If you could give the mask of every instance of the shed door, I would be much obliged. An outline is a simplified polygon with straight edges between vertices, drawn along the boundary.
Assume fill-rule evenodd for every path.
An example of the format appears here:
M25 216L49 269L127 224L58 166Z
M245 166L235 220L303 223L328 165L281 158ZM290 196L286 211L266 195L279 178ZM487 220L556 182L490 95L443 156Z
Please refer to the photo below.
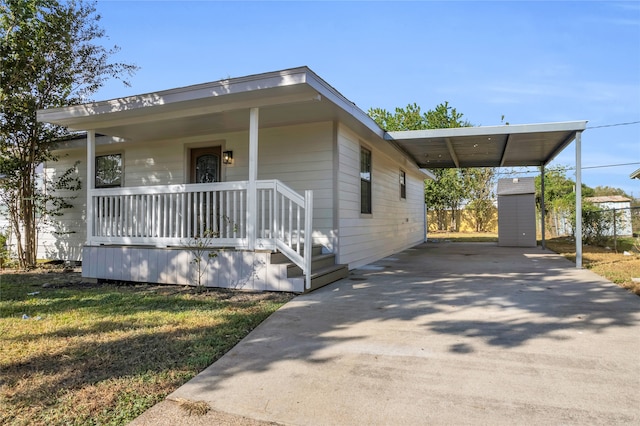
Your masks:
M526 247L536 247L535 199L533 194L522 194L520 195L499 196L498 207L498 229L499 246Z

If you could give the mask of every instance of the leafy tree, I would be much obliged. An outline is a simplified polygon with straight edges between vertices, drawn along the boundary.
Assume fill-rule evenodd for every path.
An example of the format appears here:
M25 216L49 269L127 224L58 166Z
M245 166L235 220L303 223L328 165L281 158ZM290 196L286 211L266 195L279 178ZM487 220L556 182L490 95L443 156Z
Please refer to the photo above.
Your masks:
M425 202L430 210L436 211L438 230L459 229L458 217L457 213L462 202L466 197L464 182L458 169L436 169L432 171L436 177L436 181L428 180L425 181ZM448 218L447 212L452 212Z
M37 217L48 214L49 210L65 203L48 203L37 187L37 167L46 161L56 161L52 151L56 142L67 134L65 129L36 122L36 111L41 109L84 103L110 78L119 79L128 84L121 76L131 76L138 67L121 63L110 62L109 58L118 48L107 49L96 42L105 37L105 31L98 26L100 16L96 13L95 2L76 0L61 2L54 0L0 0L0 166L2 201L7 205L11 227L17 244L18 259L21 266L27 268L35 265L37 242ZM63 180L70 177L63 174Z
M480 232L487 231L487 228L494 214L494 203L495 195L494 191L496 180L496 169L487 167L485 168L472 168L464 170L463 173L467 196L470 201L466 207L471 210L475 222L476 232Z
M495 179L495 170L491 168L483 169L469 169L462 171L455 169L437 169L433 171L437 177L436 181L425 180L425 201L431 210L436 211L439 230L445 230L450 228L459 229L458 217L457 213L464 199L471 199L470 206L473 210L477 229L483 229L488 224L490 212L493 206L493 187ZM436 106L435 109L423 113L417 104L410 104L403 108L396 108L394 114L379 108L370 109L368 113L381 127L388 131L420 130L446 128L468 127L472 124L464 119L462 114L446 102ZM451 212L450 220L447 219L447 211Z
M423 114L421 108L416 103L408 104L406 108L395 108L395 112L391 113L381 108L373 108L368 111L369 116L373 118L379 126L387 131L423 130L430 129L447 128L468 127L472 125L467 121L462 119L463 114L458 112L446 102L436 106L435 110L430 110Z

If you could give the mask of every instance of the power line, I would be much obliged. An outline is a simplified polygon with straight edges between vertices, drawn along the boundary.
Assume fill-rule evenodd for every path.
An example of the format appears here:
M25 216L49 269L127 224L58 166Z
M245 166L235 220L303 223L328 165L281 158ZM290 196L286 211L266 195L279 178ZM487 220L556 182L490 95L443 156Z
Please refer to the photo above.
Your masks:
M587 129L591 129L604 128L611 127L624 126L629 125L640 124L640 121L634 121L632 122L628 122L612 124L596 126L591 126L585 128Z
M633 162L631 163L624 163L618 164L602 165L582 167L581 170L590 169L616 167L634 165L640 165L640 162ZM498 174L503 175L509 175L538 174L540 170L525 170L519 171L515 170L510 172L502 172ZM575 167L568 166L563 168L564 171L575 171Z
M640 162L634 162L630 163L617 164L609 165L603 165L595 166L583 167L580 169L593 169L597 168L616 167L621 166L636 165L640 164ZM571 168L574 169L576 168Z

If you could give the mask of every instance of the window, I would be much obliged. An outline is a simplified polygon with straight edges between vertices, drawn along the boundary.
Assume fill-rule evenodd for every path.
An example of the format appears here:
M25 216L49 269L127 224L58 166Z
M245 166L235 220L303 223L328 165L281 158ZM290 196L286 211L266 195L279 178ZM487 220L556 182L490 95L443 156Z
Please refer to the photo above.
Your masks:
M371 151L361 147L360 156L360 169L361 191L361 214L372 214L372 196L371 173Z
M399 175L400 193L400 198L402 199L406 199L406 174L405 172L401 170Z
M109 155L96 156L95 163L95 187L98 188L117 187L122 186L122 154L107 154Z

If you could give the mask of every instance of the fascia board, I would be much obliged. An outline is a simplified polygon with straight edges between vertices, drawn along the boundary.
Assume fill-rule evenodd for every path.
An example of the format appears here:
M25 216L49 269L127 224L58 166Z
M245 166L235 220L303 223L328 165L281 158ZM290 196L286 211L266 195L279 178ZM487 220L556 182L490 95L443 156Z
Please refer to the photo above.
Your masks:
M425 175L430 179L434 181L438 180L437 179L437 176L430 170L424 168L420 168L419 171L421 172Z
M191 101L208 98L295 85L305 83L307 73L311 71L306 67L300 67L291 69L230 79L155 92L115 99L65 107L39 110L37 116L38 121L69 125L90 116L129 111L147 107L168 105L180 102Z
M363 124L368 129L379 137L384 139L385 133L371 117L363 111L355 104L347 99L334 88L308 68L308 71L306 83L312 87L325 98L333 103Z
M530 133L539 133L565 131L580 131L585 130L587 121L573 121L569 122L563 122L530 124L514 125L492 126L466 127L439 129L399 131L390 131L385 134L385 139L423 139L472 136L485 136Z

